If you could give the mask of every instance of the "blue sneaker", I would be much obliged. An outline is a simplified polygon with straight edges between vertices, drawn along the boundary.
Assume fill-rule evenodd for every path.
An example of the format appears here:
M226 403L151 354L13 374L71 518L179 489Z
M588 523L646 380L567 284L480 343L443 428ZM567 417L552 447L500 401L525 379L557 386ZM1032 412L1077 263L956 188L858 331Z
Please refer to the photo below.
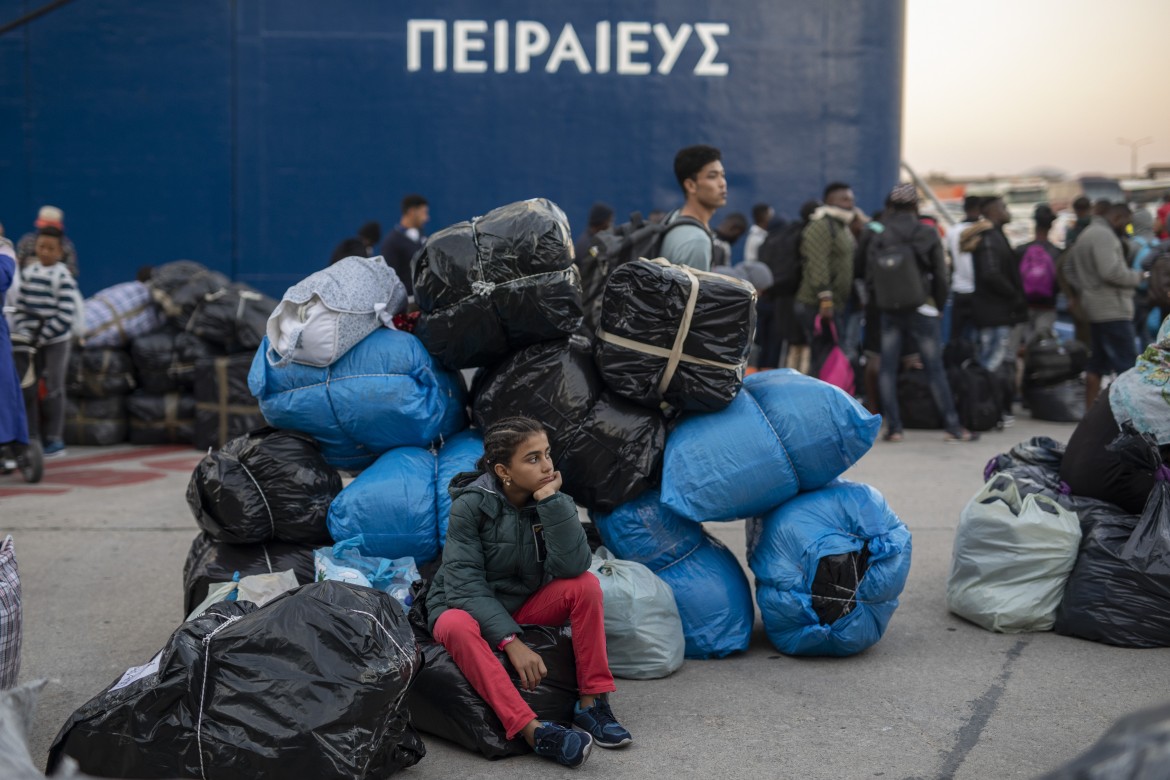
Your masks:
M573 730L552 722L542 722L542 726L536 729L534 737L534 750L537 755L552 759L566 767L577 768L584 764L590 753L593 745L593 740L589 734Z
M574 727L580 731L588 733L599 747L610 749L623 747L632 743L632 735L615 718L606 698L599 696L590 708L581 710L579 700L574 707Z
M50 458L63 457L66 453L66 448L65 444L62 440L48 441L43 448L43 458Z

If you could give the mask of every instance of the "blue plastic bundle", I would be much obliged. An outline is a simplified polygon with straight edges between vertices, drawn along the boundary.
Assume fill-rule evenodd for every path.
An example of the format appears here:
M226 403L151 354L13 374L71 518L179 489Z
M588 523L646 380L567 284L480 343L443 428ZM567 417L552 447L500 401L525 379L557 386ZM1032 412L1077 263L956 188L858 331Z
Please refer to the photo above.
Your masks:
M483 453L482 439L471 430L453 436L438 452L416 447L399 447L386 453L339 493L330 506L328 524L331 537L338 542L352 540L361 554L382 558L413 557L419 565L435 559L444 543L451 502L447 492L448 475L445 479L440 475L472 470Z
M748 649L754 620L754 610L749 582L733 553L703 531L702 527L678 516L662 505L657 491L650 491L608 513L595 514L593 520L607 547L617 558L643 563L671 587L682 619L686 657L700 659L721 657Z
M846 656L859 653L879 641L898 603L898 597L905 585L911 562L911 534L878 491L867 485L839 480L819 490L803 494L748 525L748 560L756 579L757 598L768 637L777 650L790 655L821 656Z
M266 338L259 348L249 374L249 389L259 401L263 415L273 427L302 431L316 438L328 463L338 469L359 470L368 466L383 453L400 446L425 447L466 428L465 390L461 375L441 368L412 334L380 327L330 366L322 368L295 363L275 368L265 356L270 346Z
M732 404L720 412L686 416L667 439L662 480L662 504L694 522L756 517L778 506L803 491L818 489L843 473L871 448L880 427L880 416L870 414L856 400L838 388L787 368L749 375Z

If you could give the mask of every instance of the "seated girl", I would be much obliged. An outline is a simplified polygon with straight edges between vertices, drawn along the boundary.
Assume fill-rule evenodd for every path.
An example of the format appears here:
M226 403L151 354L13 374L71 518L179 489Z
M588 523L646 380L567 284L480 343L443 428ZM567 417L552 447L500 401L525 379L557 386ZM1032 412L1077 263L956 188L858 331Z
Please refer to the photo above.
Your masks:
M444 557L426 599L430 628L474 688L500 718L509 739L521 734L537 754L571 767L583 765L594 744L608 749L631 744L632 735L615 720L606 695L616 690L606 654L602 592L595 576L588 572L591 556L573 499L560 492L562 477L554 468L547 435L538 421L515 416L488 427L478 471L459 474L451 481L452 506ZM522 624L561 626L567 621L571 624L579 694L572 730L556 723L538 721L491 650L502 649L526 689L534 689L548 672L540 656L516 638Z

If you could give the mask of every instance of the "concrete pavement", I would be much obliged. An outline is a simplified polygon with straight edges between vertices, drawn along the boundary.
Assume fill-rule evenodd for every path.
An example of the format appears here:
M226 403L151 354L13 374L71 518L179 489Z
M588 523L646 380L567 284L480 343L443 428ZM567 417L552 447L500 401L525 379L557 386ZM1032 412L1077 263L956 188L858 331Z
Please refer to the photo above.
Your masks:
M689 662L669 680L620 682L613 707L637 740L627 751L596 751L580 774L605 777L830 778L1027 778L1053 768L1085 749L1119 716L1170 698L1170 650L1128 650L1047 634L994 635L948 614L944 598L954 531L963 504L979 489L986 459L1035 434L1066 440L1073 426L1029 421L1025 416L1009 431L987 434L975 444L943 444L940 432L909 432L903 444L879 444L845 476L878 487L914 533L914 561L902 602L882 642L859 656L843 659L798 659L781 656L770 646L758 622L751 650L735 658ZM24 652L21 679L55 678L43 696L31 745L34 757L42 760L56 731L71 712L132 666L148 661L182 619L182 565L196 529L183 498L187 479L200 454L190 449L70 448L69 458L49 463L45 482L27 492L15 476L0 477L0 531L14 534L24 590ZM428 757L404 777L545 778L559 769L533 756L492 763L427 736ZM743 559L743 522L707 526Z

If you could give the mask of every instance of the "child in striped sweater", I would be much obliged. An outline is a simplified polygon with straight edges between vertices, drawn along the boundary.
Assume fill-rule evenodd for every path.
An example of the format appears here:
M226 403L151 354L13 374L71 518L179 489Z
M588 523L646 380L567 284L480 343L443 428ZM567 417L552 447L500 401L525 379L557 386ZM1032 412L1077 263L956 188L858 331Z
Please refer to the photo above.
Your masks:
M38 345L37 359L38 373L45 379L47 394L43 402L44 424L39 430L46 458L64 455L65 381L71 346L73 319L77 316L75 300L76 284L72 275L63 263L63 235L60 229L53 227L40 228L35 245L35 260L21 271L14 330L36 338ZM37 427L35 415L29 421L31 435Z

